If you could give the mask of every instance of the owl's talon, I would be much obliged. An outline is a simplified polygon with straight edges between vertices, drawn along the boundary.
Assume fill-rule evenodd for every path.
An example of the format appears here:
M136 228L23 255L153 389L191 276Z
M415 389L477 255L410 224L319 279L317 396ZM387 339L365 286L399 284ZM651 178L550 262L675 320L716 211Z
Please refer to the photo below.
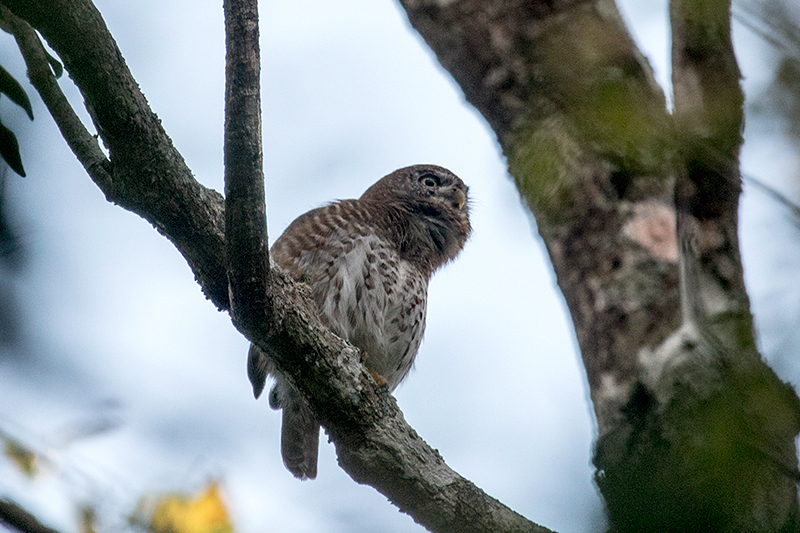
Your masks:
M372 370L368 370L370 374L376 382L379 387L384 389L388 388L388 383L386 379L382 376L376 372Z

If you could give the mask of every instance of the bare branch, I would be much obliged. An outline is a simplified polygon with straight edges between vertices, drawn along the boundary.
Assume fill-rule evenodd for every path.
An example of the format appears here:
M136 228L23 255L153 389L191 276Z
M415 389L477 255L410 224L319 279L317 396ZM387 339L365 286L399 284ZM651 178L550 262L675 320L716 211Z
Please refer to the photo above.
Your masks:
M703 235L697 235L698 258L717 282L736 289L731 294L738 302L730 301L726 312L749 312L749 302L746 296L741 268L719 268L719 261L740 265L737 231L737 212L741 183L739 171L739 153L742 142L744 96L739 83L741 76L733 49L730 26L730 0L699 2L692 0L673 0L670 5L672 33L672 70L676 124L680 138L679 182L676 191L676 201L681 208L695 218Z
M798 530L796 477L797 461L794 439L800 426L800 407L797 396L763 362L757 350L749 299L745 289L738 237L738 207L741 190L739 154L742 141L744 96L731 36L730 0L672 0L669 7L672 30L672 67L677 143L675 202L678 210L678 232L681 243L682 301L686 310L683 326L652 354L641 359L658 383L649 387L660 409L666 412L661 426L687 429L668 440L671 448L688 455L716 457L714 470L690 482L712 496L708 510L719 515L714 521L727 531L758 530ZM685 506L676 502L667 511L676 521L688 519ZM720 422L727 427L725 439L712 438ZM722 457L731 455L737 449L735 465ZM672 413L693 413L681 420ZM706 435L704 443L692 435ZM718 487L736 487L732 492ZM731 509L721 514L714 509Z
M0 523L4 524L22 533L59 533L58 531L44 525L34 516L18 505L5 499L0 498Z
M271 306L267 286L269 266L261 134L259 28L257 0L226 0L224 4L225 15L227 56L226 63L225 174L226 251L231 315L238 328L244 331L253 331L268 324Z
M762 191L774 200L789 210L796 221L800 221L800 205L799 205L788 197L773 187L755 176L747 174L743 174L743 179L749 183Z
M681 164L686 166L688 183L678 185L676 201L685 205L694 217L703 221L713 219L735 228L738 200L741 189L738 157L742 142L744 95L739 83L741 76L733 49L730 26L730 0L697 1L693 0L673 0L670 5L672 36L672 73L675 110L674 114L680 139ZM739 264L738 245L735 235L723 237L731 241L728 259ZM736 273L724 280L743 292L743 282ZM728 231L719 227L720 232Z

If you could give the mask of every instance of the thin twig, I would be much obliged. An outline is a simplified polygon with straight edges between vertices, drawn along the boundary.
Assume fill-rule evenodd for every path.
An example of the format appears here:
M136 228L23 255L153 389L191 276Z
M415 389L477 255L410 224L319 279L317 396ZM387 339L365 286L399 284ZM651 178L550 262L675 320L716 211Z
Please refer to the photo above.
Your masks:
M48 60L47 54L35 31L29 24L12 13L9 9L0 4L0 15L9 24L26 64L30 81L39 94L55 121L63 137L93 180L100 185L110 182L110 162L100 148L96 137L87 130L61 90Z
M737 21L760 37L766 42L787 56L792 57L796 60L800 60L800 30L793 21L787 5L780 2L746 1L740 1L733 4L732 17Z
M752 175L743 173L742 176L744 181L754 186L790 210L795 217L800 221L800 206L778 191L769 185Z

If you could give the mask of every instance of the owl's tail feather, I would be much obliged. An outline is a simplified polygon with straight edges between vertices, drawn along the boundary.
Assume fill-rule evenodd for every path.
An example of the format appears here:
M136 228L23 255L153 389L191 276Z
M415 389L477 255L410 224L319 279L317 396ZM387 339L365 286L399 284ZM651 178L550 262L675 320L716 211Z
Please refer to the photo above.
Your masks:
M274 409L282 409L281 452L285 466L294 476L302 480L315 479L317 475L317 468L320 427L303 397L283 378L275 370L271 359L252 344L248 354L248 376L253 387L254 396L258 398L265 387L267 375L274 375L276 380L269 394L269 404Z
M282 420L281 443L281 451L284 464L289 471L296 477L302 480L315 479L317 475L317 468L320 427L301 395L285 382L276 384L276 388L284 389L278 392L283 413Z

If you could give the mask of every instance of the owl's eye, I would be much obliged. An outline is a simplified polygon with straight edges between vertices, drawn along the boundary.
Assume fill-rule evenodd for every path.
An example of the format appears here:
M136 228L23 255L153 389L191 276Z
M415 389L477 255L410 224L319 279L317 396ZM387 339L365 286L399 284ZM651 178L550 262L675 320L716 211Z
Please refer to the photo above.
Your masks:
M438 187L441 183L439 178L437 176L430 174L425 174L419 178L419 182L423 185L430 188Z

